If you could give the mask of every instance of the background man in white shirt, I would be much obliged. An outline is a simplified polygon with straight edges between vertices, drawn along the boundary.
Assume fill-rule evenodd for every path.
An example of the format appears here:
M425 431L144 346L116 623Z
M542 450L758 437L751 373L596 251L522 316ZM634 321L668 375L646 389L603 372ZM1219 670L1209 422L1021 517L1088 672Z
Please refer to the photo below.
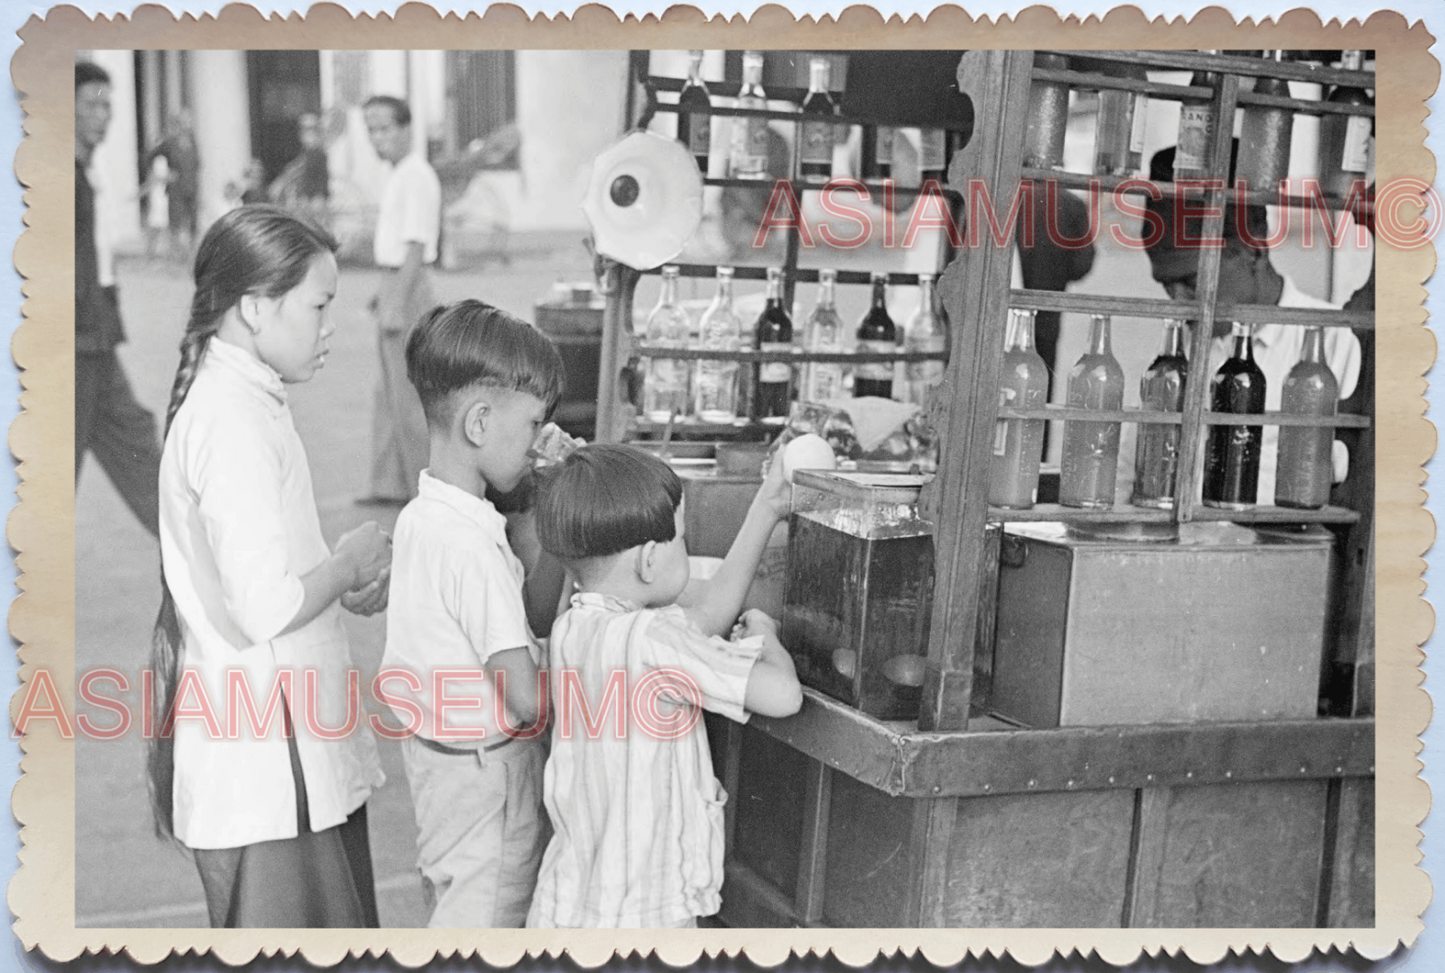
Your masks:
M437 260L441 213L441 191L438 177L421 153L412 151L411 112L405 101L389 96L373 96L364 105L364 119L373 149L391 167L382 190L374 239L374 261L384 274L372 305L377 319L381 370L374 410L371 491L365 502L404 503L417 494L418 475L427 463L428 437L420 401L406 376L405 353L406 338L419 319L437 303L426 267Z

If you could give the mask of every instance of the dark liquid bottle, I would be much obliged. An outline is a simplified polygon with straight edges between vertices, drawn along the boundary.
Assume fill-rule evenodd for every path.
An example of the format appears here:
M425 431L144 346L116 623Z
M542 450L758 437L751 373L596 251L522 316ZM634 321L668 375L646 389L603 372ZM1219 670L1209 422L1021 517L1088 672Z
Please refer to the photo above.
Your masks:
M754 391L751 416L755 419L785 419L788 415L793 386L793 366L787 361L758 362L754 367ZM755 346L758 350L768 352L788 352L792 351L793 329L792 321L784 306L781 268L773 267L768 269L768 287L766 304L756 323Z
M895 133L893 128L881 125L869 125L862 128L860 152L861 175L864 180L879 181L892 177L892 162Z
M1293 114L1289 109L1270 106L1249 105L1244 108L1236 181L1247 182L1251 189L1276 190L1278 181L1287 178L1292 138ZM1291 96L1288 84L1284 79L1261 76L1255 80L1254 94L1287 98ZM1277 63L1282 57L1283 51L1265 52Z
M701 65L703 51L689 51L690 62L687 80L679 95L677 121L678 140L693 154L703 175L707 176L711 142L711 122L709 113L712 106L707 87L701 77Z
M1359 115L1327 114L1321 117L1319 136L1319 169L1321 187L1325 193L1346 198L1357 181L1363 185L1367 172L1373 124L1371 117ZM1362 88L1336 86L1326 100L1338 104L1369 105L1374 102ZM1341 69L1353 71L1362 70L1364 51L1348 50L1342 53Z
M861 320L856 333L858 352L897 353L897 331L894 323L888 313L886 303L888 279L886 273L874 272L872 276L872 299L870 307ZM875 396L889 399L892 395L894 368L893 361L861 363L856 367L854 381L854 397Z
M1204 468L1203 501L1206 505L1240 510L1256 502L1263 429L1259 426L1230 425L1214 425L1209 428ZM1239 414L1258 414L1264 412L1266 385L1264 374L1254 361L1249 326L1236 322L1233 331L1233 353L1211 380L1211 410L1218 413Z
M835 128L833 118L837 113L837 106L829 92L830 66L826 58L813 58L810 62L810 88L802 104L803 120L800 125L799 170L803 182L825 182L832 176L832 169Z
M1172 424L1141 423L1138 431L1135 464L1135 479L1131 503L1137 506L1172 509L1175 502L1181 426ZM1184 353L1183 322L1175 318L1165 321L1164 336L1159 354L1142 376L1140 386L1141 408L1148 411L1182 412L1189 363Z
M990 465L989 500L990 505L1015 509L1027 509L1033 506L1038 483L1045 420L1001 418L996 421L993 454ZM1049 382L1046 364L1034 348L1034 311L1012 310L1010 314L1010 334L1000 373L999 404L1001 408L1041 409L1047 401Z
M1318 509L1328 503L1331 480L1334 432L1332 427L1282 426L1279 432L1275 496L1275 503L1280 506L1308 509ZM1323 355L1323 328L1313 327L1307 330L1300 361L1293 366L1282 387L1281 412L1288 415L1330 416L1336 413L1339 386Z
M1069 108L1069 87L1065 82L1034 80L1031 84L1024 140L1023 166L1044 169L1059 167L1062 163ZM1060 55L1038 51L1034 55L1035 69L1068 70L1068 59Z
M1060 504L1088 508L1107 508L1113 505L1119 447L1120 423L1070 419L1065 422L1060 483ZM1070 408L1109 411L1122 410L1123 371L1111 351L1111 323L1108 315L1093 315L1089 347L1071 370L1068 382L1067 403Z

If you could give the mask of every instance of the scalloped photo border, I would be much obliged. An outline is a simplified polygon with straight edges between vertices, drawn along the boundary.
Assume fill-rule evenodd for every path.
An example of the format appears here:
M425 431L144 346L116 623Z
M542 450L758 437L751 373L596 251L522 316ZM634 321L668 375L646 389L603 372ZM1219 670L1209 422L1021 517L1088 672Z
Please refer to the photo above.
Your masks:
M1407 176L1434 183L1436 162L1425 146L1426 103L1441 75L1426 27L1385 11L1342 26L1300 8L1255 25L1214 6L1187 20L1148 20L1136 7L1117 8L1103 18L1063 18L1041 5L995 21L948 5L905 21L860 5L817 21L772 4L728 21L682 5L656 16L618 18L608 7L587 4L570 16L530 18L516 6L496 5L479 14L441 16L425 4L408 3L394 15L353 15L335 4L317 4L303 17L264 17L248 5L229 5L217 16L174 16L160 5L141 6L129 17L93 18L64 5L26 23L11 70L25 116L25 137L14 162L28 212L13 258L25 282L24 320L11 343L24 390L9 441L20 468L19 501L7 523L21 575L8 623L20 649L22 683L43 666L52 673L69 712L74 712L73 247L73 62L75 50L120 49L776 48L781 49L913 48L1372 49L1377 51L1377 171L1380 182ZM22 740L22 775L11 797L24 849L7 895L19 943L60 962L104 948L150 963L185 950L208 951L229 965L280 952L322 965L370 952L412 967L442 956L475 956L496 967L528 956L565 954L586 967L637 951L678 967L721 951L769 967L811 950L856 966L900 950L942 966L988 952L1036 965L1074 949L1122 965L1164 949L1200 963L1218 962L1231 950L1269 951L1284 962L1302 960L1314 949L1351 948L1374 960L1416 940L1432 890L1417 849L1430 800L1417 755L1432 709L1419 664L1434 622L1421 577L1436 527L1424 507L1424 464L1435 450L1435 427L1425 419L1424 377L1437 351L1423 305L1435 247L1403 250L1377 243L1377 425L1377 709L1376 926L1363 929L1160 929L426 930L76 929L74 915L74 747L48 725ZM25 688L11 696L12 723Z

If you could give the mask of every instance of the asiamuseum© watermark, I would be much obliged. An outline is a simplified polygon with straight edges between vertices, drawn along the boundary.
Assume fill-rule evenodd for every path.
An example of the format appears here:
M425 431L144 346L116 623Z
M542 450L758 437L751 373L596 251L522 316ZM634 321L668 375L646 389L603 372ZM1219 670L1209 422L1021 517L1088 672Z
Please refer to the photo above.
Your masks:
M858 249L874 238L876 222L881 222L881 244L885 249L912 248L924 231L943 231L954 249L1012 246L1017 223L1025 247L1033 247L1039 221L1032 218L1040 204L1044 207L1042 225L1050 243L1063 250L1091 247L1103 233L1104 181L1091 177L1086 188L1088 221L1084 233L1066 233L1059 217L1059 193L1068 191L1058 181L1025 179L1017 182L1002 219L988 180L970 177L961 188L946 188L934 178L906 190L889 178L875 185L882 213L864 207L876 199L872 188L853 178L834 178L816 191L823 216L809 220L790 180L775 180L750 245L764 249L773 230L795 230L801 248ZM1340 206L1334 209L1314 176L1278 184L1279 220L1267 238L1254 235L1242 220L1237 224L1242 243L1257 250L1276 246L1289 236L1292 213L1301 209L1300 245L1307 249L1316 247L1313 214L1318 213L1324 223L1323 240L1331 249L1345 246L1348 230L1345 215L1353 215L1357 246L1364 247L1370 238L1365 213L1379 239L1400 250L1416 249L1432 241L1444 219L1440 197L1428 183L1412 177L1392 179L1373 191L1364 180L1356 180ZM1128 221L1112 220L1106 229L1116 246L1143 251L1157 246L1171 230L1174 249L1221 248L1224 241L1198 233L1202 220L1223 218L1225 204L1241 207L1271 204L1276 200L1253 198L1246 179L1227 189L1221 179L1180 180L1169 195L1172 220L1166 221L1158 206L1145 206L1132 196L1144 195L1158 205L1167 195L1155 182L1138 178L1115 182L1106 192L1115 212ZM898 195L916 196L900 234ZM1208 191L1223 191L1217 201L1206 201Z
M663 666L632 677L625 669L611 670L591 695L577 669L538 670L536 687L542 715L530 725L513 725L505 706L492 705L506 696L506 672L480 668L438 668L424 675L402 666L379 669L369 682L369 700L377 705L364 713L361 670L345 669L345 717L336 723L322 719L320 673L313 668L276 667L261 703L249 671L239 668L225 669L218 685L209 685L196 668L179 672L169 707L157 702L155 672L143 668L138 674L139 702L131 702L132 680L114 667L95 667L82 673L76 684L77 708L71 712L49 668L32 669L14 718L13 733L17 739L48 725L62 738L114 741L137 729L142 739L171 738L180 724L194 724L213 739L263 738L274 732L289 736L288 725L321 740L339 740L367 730L384 739L399 740L419 733L439 742L484 740L489 731L482 726L449 726L448 716L469 711L474 720L483 720L489 711L494 727L507 737L526 740L552 731L569 740L581 735L593 740L639 733L664 741L685 738L701 718L703 693L697 681L684 669ZM480 682L484 691L466 693ZM549 712L555 695L556 713Z

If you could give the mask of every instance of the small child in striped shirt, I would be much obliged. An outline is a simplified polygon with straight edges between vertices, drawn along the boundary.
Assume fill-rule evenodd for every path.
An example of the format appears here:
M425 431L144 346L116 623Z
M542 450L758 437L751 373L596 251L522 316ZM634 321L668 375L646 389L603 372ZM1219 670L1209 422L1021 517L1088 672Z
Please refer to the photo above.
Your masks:
M569 610L555 622L551 639L553 742L544 777L544 802L555 829L543 860L527 923L529 927L687 927L718 911L723 874L723 790L714 776L701 709L744 722L752 711L777 718L797 713L803 699L791 658L778 640L776 622L758 610L743 613L736 640L728 640L771 531L787 512L790 491L775 460L724 563L708 584L690 585L681 482L665 462L627 446L595 445L580 448L540 480L536 506L537 528L542 547L565 563L578 584Z

